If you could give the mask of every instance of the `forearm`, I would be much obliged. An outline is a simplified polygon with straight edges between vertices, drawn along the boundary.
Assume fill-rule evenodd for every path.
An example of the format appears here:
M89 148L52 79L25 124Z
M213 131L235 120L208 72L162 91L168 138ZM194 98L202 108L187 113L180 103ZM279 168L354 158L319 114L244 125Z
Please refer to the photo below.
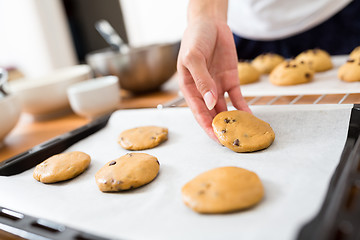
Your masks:
M215 18L222 21L226 22L227 20L228 0L191 0L189 1L188 10L188 22L191 22L196 20L197 18L202 17L206 17Z

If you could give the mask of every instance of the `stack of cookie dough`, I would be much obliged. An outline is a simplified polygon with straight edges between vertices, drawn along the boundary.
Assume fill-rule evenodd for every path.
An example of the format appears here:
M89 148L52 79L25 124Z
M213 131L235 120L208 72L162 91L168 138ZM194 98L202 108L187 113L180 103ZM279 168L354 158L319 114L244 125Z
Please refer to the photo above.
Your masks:
M40 182L45 183L54 183L71 179L76 177L85 171L89 166L91 161L91 157L87 154L79 151L74 151L76 152L71 152L55 155L47 159L41 163L37 165L33 173L33 177Z
M252 65L262 74L270 74L272 70L285 60L283 57L277 54L273 53L265 53L258 56L252 61Z
M157 158L151 155L144 153L129 153L119 158L111 161L107 163L97 172L95 177L99 190L103 192L114 192L128 190L140 187L154 180L159 172L160 164ZM121 147L127 150L138 151L144 150L156 147L168 139L168 129L166 128L155 126L143 126L126 130L121 133L118 138L118 142Z
M137 188L149 183L155 179L159 172L160 164L157 158L151 155L144 153L129 153L114 160L108 162L96 173L95 177L96 183L100 191L105 192L117 192ZM55 183L72 179L84 172L90 166L91 158L88 154L78 151L74 151L55 155L49 158L37 165L33 173L33 177L40 182L45 183ZM163 142L167 140L169 129L155 126L144 126L126 130L119 135L119 143L124 149L137 151L156 147Z
M261 201L264 195L264 188L260 179L256 173L239 167L221 167L210 170L199 175L187 183L182 188L182 195L184 203L193 210L200 213L214 214L232 212L252 207Z
M338 78L346 82L351 82L360 81L360 46L358 46L350 53L349 58L346 63L345 63L339 68L338 73Z
M330 55L326 51L319 49L310 49L312 50L307 50L299 54L296 58L292 60L288 60L283 63L278 65L271 73L269 78L271 83L278 86L284 86L302 84L307 83L313 80L315 72L321 72L329 70L333 68L333 66Z
M211 214L226 213L249 208L261 202L265 193L263 185L256 173L239 167L229 166L223 166L205 172L189 180L181 189L183 202L195 212ZM168 128L156 126L141 126L122 131L118 137L118 144L124 149L132 151L120 157L106 162L95 174L95 181L99 190L103 193L129 191L150 183L158 176L160 169L160 163L156 157L141 151L156 147L168 140ZM223 112L214 117L213 127L217 137L222 144L235 152L253 152L269 147L274 140L275 135L269 124L246 112L236 110ZM56 154L37 165L33 173L33 177L40 182L47 184L52 184L73 179L85 171L90 166L91 158L88 154L78 151Z
M264 188L260 179L256 173L242 168L227 166L210 170L199 175L184 185L182 189L182 197L185 204L193 210L200 213L214 214L238 211L252 207L259 203L263 199L264 193ZM273 142L275 138L275 134L269 124L249 113L243 111L235 110L233 111L227 111L217 114L213 120L212 125L215 133L219 141L226 147L235 152L255 152L269 147Z
M238 63L238 75L240 83L240 85L248 84L251 83L259 81L261 73L250 63L245 61L242 61Z
M316 48L314 49L310 49L302 52L293 59L287 60L275 53L265 53L258 56L251 61L245 61L241 60L238 64L238 73L240 84L241 85L259 82L261 75L269 75L269 80L273 85L280 86L285 86L303 84L311 82L313 80L317 73L325 72L334 68L331 57L327 52L321 49ZM360 45L350 53L348 61L338 69L338 78L346 82L360 81L359 69L360 55Z
M258 56L252 61L250 62L241 60L238 64L238 75L240 83L240 85L248 84L251 83L258 82L262 74L269 74L275 67L284 61L283 57L277 54L273 53L265 53Z

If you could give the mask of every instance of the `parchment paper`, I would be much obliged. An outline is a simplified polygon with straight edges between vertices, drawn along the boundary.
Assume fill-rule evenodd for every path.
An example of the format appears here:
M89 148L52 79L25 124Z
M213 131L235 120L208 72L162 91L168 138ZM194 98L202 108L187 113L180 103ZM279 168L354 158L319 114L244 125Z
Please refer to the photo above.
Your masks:
M197 124L188 108L133 110L121 110L114 113L107 127L68 149L67 151L83 151L91 155L92 161L90 168L80 176L72 180L56 184L42 184L32 178L32 169L21 174L9 177L0 177L0 205L35 216L51 220L106 237L121 239L264 239L288 240L295 238L300 227L317 213L322 203L329 181L338 162L346 139L349 118L352 105L290 105L286 106L253 106L252 110L256 116L270 123L276 134L275 142L266 150L245 154L233 152L208 138ZM264 183L266 195L262 202L255 207L247 210L225 215L201 215L194 212L184 205L181 199L181 186L199 174L210 169L222 166L238 166L256 172ZM169 140L156 148L144 151L157 157L161 165L158 177L148 185L132 191L117 193L101 193L97 187L93 176L106 162L128 153L117 144L118 133L126 129L144 125L156 125L169 127Z
M340 55L338 56L332 56L332 60L334 68L328 71L320 73L315 73L314 79L310 82L305 84L301 84L292 86L276 86L270 83L268 75L262 75L259 81L255 83L247 84L241 86L242 96L273 96L296 95L302 95L335 94L360 93L360 82L345 82L340 80L337 76L338 69L341 65L345 63L348 58L348 55ZM164 90L170 90L175 91L179 90L178 83L178 75L174 75L164 86Z

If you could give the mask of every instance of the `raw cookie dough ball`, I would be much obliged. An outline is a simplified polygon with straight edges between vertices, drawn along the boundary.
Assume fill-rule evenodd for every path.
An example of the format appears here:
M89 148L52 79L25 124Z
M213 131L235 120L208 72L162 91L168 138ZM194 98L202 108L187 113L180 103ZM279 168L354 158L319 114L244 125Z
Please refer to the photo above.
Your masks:
M294 85L301 84L309 82L313 79L314 75L314 73L310 66L303 62L298 62L295 60L290 60L292 61L283 62L272 71L269 78L270 82L275 85L281 86Z
M253 60L251 64L262 74L268 74L279 64L284 61L284 58L281 56L277 54L273 53L266 53L258 56Z
M252 83L258 81L260 77L260 75L259 71L248 62L239 62L238 65L238 74L239 80L241 85Z
M360 55L358 58L354 58L356 59L351 58L343 65L338 69L338 78L342 80L347 82L351 82L360 81Z
M95 176L96 182L100 191L105 192L113 192L127 190L140 187L152 181L158 174L160 166L157 158L151 155L143 153L128 153L128 154L107 163L97 172Z
M76 177L87 169L90 163L91 159L89 155L85 153L77 151L69 152L55 155L47 159L41 163L37 165L33 173L33 177L37 180L43 183L53 183L70 179Z
M357 47L351 52L349 57L352 59L360 58L360 46Z
M248 208L260 202L264 195L264 188L257 174L242 168L234 167L219 167L221 168L216 168L199 175L184 185L182 189L182 198L185 204L193 210L200 213L226 213Z
M316 72L321 72L332 69L334 67L333 66L330 55L325 51L321 49L311 49L305 51L301 53L294 59L301 63L302 61L310 65L311 68Z
M118 143L125 149L130 150L141 150L153 148L157 146L161 143L167 140L168 136L168 129L166 128L154 126L142 126L144 127L139 127L131 129L126 130L121 133L118 139Z
M236 152L251 152L256 151L267 148L271 145L275 138L274 132L268 123L265 122L251 114L247 112L236 110L232 111L227 111L217 114L213 120L212 125L215 134L221 143L228 148Z

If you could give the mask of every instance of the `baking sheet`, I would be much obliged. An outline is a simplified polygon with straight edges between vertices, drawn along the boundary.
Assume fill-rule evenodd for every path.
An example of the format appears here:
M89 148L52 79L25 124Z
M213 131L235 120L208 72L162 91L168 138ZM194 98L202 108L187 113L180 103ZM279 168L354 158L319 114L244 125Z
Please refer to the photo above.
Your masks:
M274 96L297 95L341 94L354 93L360 93L360 82L345 82L338 79L337 74L338 69L341 65L345 63L348 58L348 55L340 55L338 56L332 56L332 61L334 65L334 68L328 71L320 73L315 73L315 76L312 82L308 83L291 86L276 86L270 83L268 75L262 75L259 82L243 85L241 86L242 96ZM178 83L178 75L174 75L164 86L164 89L167 90L175 91L179 90Z
M92 161L90 168L80 176L70 181L56 184L46 185L38 182L32 178L32 169L21 174L10 177L0 177L0 205L38 217L44 218L99 235L116 239L265 239L287 240L295 238L301 225L314 216L321 206L331 176L338 163L346 138L349 118L352 105L288 105L286 106L255 106L251 107L255 115L270 123L276 134L275 142L267 149L253 153L235 153L208 138L197 124L188 108L129 110L121 110L114 113L107 127L68 149L67 151L83 151L91 155ZM181 187L195 176L210 169L222 166L236 166L245 168L256 172L263 182L265 189L265 198L258 206L247 210L225 215L201 215L193 212L181 202ZM155 124L169 128L169 140L156 148L143 151L158 157L160 164L160 174L153 182L141 188L121 193L102 193L97 188L94 177L95 173L107 162L128 153L116 143L118 134L126 129L138 126Z
M319 73L315 73L314 78L311 82L305 84L301 84L292 86L276 86L270 83L269 79L269 75L263 75L259 82L254 83L250 84L242 85L241 88L243 96L272 96L295 95L338 94L356 93L360 93L360 82L345 82L340 80L337 76L338 69L341 65L345 63L348 58L348 55L341 55L337 56L332 56L332 60L334 68L328 71L323 72Z

